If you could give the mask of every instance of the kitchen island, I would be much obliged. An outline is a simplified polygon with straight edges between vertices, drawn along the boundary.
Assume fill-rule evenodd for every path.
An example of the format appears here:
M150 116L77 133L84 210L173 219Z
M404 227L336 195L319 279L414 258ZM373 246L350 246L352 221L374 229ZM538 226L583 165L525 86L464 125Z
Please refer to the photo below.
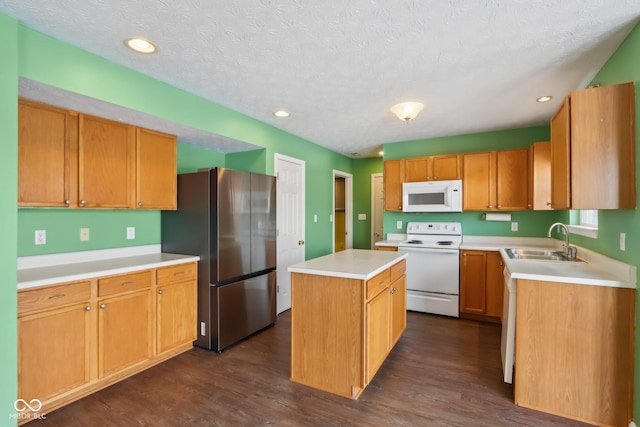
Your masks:
M371 381L406 327L406 281L405 270L407 254L366 250L350 249L290 266L292 306L291 313L291 380L315 388L349 398L357 399Z

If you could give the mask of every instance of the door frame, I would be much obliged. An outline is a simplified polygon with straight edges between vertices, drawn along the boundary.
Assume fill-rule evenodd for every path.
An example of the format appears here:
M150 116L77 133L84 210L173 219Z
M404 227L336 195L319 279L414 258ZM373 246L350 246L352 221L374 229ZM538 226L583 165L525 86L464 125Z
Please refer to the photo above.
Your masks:
M371 176L371 197L370 195L371 203L371 210L370 216L371 222L370 233L371 243L370 245L371 249L375 249L375 240L374 236L375 230L375 201L374 184L376 178L381 177L384 179L384 173L372 173ZM382 211L380 214L384 219L384 200L383 202ZM384 234L384 221L382 221L383 225L381 240L383 240ZM384 186L384 181L382 185Z
M332 229L332 253L335 253L335 179L339 177L345 179L345 222L346 220L345 228L346 234L345 245L345 249L349 249L353 248L353 175L351 174L334 169L332 175L332 201L331 205Z

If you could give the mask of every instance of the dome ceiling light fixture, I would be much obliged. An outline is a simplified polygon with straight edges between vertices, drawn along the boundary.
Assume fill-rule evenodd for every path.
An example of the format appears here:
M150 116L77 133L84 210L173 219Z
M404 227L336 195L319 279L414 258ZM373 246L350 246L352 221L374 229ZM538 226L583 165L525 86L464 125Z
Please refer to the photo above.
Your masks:
M273 115L279 118L284 118L289 116L290 114L288 111L284 110L278 110L274 112L273 111Z
M401 120L408 122L416 117L419 113L424 108L424 104L417 102L402 102L391 107L391 111Z
M142 38L129 38L125 40L125 45L129 48L137 52L150 54L151 53L155 53L157 49L155 45L149 41Z
M552 98L552 96L548 95L544 96L542 96L536 99L536 102L541 103L547 102L551 100Z

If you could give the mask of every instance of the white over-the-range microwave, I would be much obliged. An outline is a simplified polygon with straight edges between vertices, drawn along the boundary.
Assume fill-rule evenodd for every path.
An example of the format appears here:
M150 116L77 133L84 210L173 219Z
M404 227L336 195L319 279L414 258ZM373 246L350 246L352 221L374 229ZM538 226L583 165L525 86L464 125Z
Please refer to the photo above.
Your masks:
M403 191L402 212L462 212L462 180L444 180L440 181L412 182L403 183Z

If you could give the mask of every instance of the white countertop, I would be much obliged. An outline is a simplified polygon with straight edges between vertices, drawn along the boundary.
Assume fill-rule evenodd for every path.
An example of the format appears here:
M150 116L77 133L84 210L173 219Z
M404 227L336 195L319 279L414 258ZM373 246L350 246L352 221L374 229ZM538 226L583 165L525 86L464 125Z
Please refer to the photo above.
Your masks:
M350 249L292 265L287 269L290 272L347 278L363 280L368 280L391 266L401 260L407 257L407 253L356 249Z
M74 253L76 262L68 262L75 258L69 254L61 254L58 258L62 263L54 264L55 256L49 255L23 258L19 260L18 277L18 290L74 281L91 279L102 276L131 273L137 271L179 264L198 261L198 256L165 253L159 252L159 245L153 245L142 250L127 248L120 250L109 250L108 255L111 257L106 257L104 251L87 251L87 253L78 252ZM96 253L100 253L102 259L96 259Z

